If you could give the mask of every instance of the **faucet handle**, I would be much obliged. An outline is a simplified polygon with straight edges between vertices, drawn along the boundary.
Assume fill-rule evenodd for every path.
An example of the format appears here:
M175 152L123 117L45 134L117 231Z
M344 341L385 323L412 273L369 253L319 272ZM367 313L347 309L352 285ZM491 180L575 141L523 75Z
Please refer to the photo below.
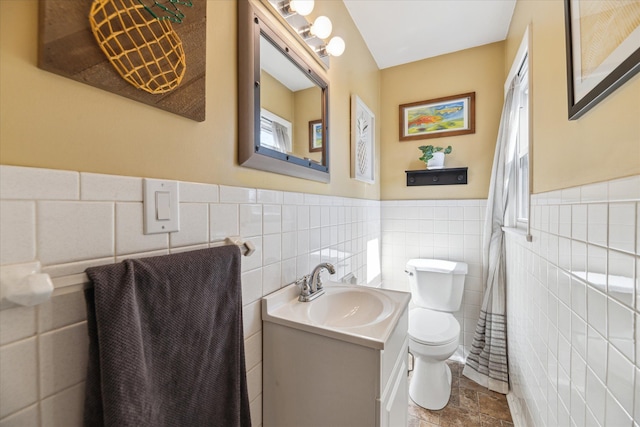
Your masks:
M301 286L300 296L299 294L298 300L302 302L309 302L316 296L320 294L317 292L313 292L311 288L310 277L309 275L305 275L305 276L295 282L296 284Z
M300 279L296 280L296 285L301 286L301 296L303 296L307 297L310 295L311 291L309 283L309 275L305 275Z
M323 288L323 285L322 280L320 275L318 275L317 278L316 286L317 290L319 290Z

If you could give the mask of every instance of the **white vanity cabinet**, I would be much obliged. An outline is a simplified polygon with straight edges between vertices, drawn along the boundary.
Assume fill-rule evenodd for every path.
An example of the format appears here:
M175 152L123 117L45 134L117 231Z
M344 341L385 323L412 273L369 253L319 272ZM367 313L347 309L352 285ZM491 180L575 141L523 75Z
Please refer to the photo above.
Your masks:
M373 427L403 427L407 426L408 394L407 365L408 343L408 297L401 295L402 299L385 330L383 340L366 340L356 333L350 333L347 327L342 335L334 332L329 334L317 333L310 328L297 328L266 316L263 302L263 421L264 427Z
M378 402L380 406L378 411L380 418L375 425L381 427L389 427L406 426L408 421L408 368L407 364L408 358L408 309L405 310L389 342L387 349L380 351L382 360L381 383L381 393Z

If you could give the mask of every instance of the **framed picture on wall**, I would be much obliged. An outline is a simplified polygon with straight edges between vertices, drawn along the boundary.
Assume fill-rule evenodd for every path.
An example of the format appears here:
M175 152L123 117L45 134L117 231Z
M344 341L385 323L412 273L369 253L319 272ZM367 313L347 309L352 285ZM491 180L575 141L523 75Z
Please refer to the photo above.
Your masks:
M407 141L452 136L475 133L475 92L474 92L399 105L399 120L400 128L399 137L400 141Z
M579 118L628 80L640 71L640 1L615 2L572 0L565 0L565 29L567 72L568 118L574 120Z
M309 122L309 152L318 152L322 151L322 145L323 140L322 129L322 120L315 120Z
M370 183L375 183L375 115L357 95L352 95L351 100L351 177L363 182Z

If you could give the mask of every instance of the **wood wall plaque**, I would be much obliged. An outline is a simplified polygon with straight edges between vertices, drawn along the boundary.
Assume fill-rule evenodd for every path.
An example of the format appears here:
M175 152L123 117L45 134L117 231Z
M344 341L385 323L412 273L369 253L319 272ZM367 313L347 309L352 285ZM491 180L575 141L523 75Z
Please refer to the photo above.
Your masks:
M171 26L182 42L183 53L186 60L186 69L179 85L168 92L157 94L149 93L127 82L114 67L100 47L92 32L89 17L92 4L92 0L39 0L39 41L38 66L43 69L120 95L197 121L205 121L206 34L206 0L192 0L192 7L178 5L185 16L182 23L170 22ZM139 0L116 0L115 4L128 3L140 5ZM143 0L152 5L154 0Z

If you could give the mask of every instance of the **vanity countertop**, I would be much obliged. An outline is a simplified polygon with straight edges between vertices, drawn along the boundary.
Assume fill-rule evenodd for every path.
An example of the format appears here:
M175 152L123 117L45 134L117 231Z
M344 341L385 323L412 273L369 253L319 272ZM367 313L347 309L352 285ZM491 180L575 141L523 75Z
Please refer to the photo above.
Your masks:
M411 297L410 293L358 285L348 285L329 282L324 285L325 294L309 302L298 302L300 288L294 283L264 297L262 301L262 321L274 323L304 331L372 348L383 350L400 319L407 308Z

